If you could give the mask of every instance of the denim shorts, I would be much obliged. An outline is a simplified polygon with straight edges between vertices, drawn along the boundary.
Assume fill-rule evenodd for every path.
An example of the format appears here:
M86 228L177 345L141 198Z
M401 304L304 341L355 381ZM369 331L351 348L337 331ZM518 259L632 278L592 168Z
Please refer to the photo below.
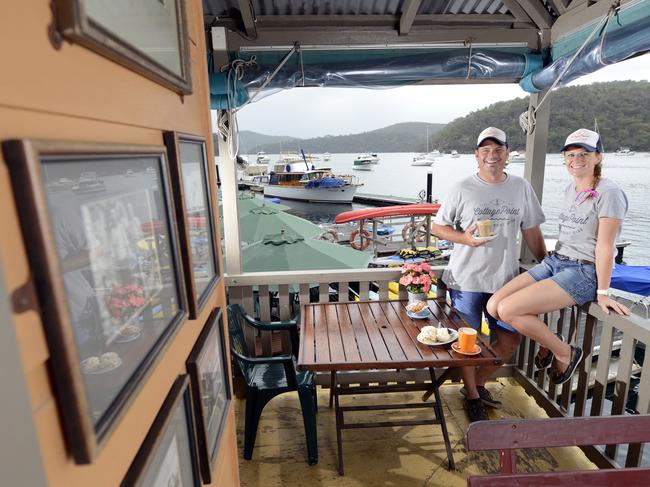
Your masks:
M597 279L595 266L591 264L580 263L574 260L568 260L560 259L556 254L551 254L544 258L542 262L528 271L531 276L537 281L545 279L551 279L556 283L579 305L596 300Z
M480 331L482 320L482 314L485 314L490 330L501 329L513 333L518 333L513 327L506 323L496 319L489 315L486 309L486 305L493 293L483 292L461 291L459 290L449 289L452 306L467 322L471 327Z

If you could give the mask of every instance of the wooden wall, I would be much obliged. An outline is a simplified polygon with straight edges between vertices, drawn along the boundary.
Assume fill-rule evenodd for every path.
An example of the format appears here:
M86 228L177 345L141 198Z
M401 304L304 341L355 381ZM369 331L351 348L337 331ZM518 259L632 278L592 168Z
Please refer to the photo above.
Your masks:
M213 153L201 0L188 0L188 14L191 65L194 93L183 98L172 91L86 48L66 42L57 51L48 40L48 25L53 21L48 0L23 0L18 2L4 2L0 19L0 59L3 63L0 78L0 140L24 138L163 145L163 131L172 130L203 136L206 140L209 157ZM66 447L55 399L47 370L49 353L43 330L48 318L32 311L11 316L14 325L41 455L43 467L49 486L115 486L120 484L176 377L185 371L185 362L211 310L217 305L225 309L225 292L222 278L198 319L185 322L143 385L117 428L109 437L97 460L86 466L76 465ZM0 256L8 294L31 278L26 248L30 243L23 240L13 196L13 190L6 165L3 160L0 164L0 221L2 225ZM232 402L223 439L212 485L227 486L239 485L234 413ZM18 367L16 363L6 363L5 357L0 357L0 367ZM211 163L211 179L214 188L215 174ZM10 442L15 440L4 436L0 442ZM39 460L25 457L24 462ZM213 212L218 215L216 201Z

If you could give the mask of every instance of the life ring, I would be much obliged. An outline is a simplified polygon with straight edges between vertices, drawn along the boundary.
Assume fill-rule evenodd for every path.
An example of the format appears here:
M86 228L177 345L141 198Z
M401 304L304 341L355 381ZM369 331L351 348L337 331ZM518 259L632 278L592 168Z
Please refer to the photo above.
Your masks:
M324 231L322 234L320 234L318 238L321 240L329 241L334 242L338 242L339 236L338 238L338 233L333 229L332 229Z
M363 229L361 231L360 243L355 242L356 237L359 235L360 231L358 229L351 232L349 239L350 245L353 249L360 250L365 250L370 244L370 234L367 230Z
M424 241L427 233L426 224L424 223L409 223L404 226L402 231L402 235L403 241L408 243L419 242Z

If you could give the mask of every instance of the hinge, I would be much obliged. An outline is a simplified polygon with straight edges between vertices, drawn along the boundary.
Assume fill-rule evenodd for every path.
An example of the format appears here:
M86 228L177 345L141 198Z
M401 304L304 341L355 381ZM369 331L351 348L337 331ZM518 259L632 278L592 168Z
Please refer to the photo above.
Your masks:
M52 22L47 26L48 36L51 44L55 50L60 50L63 42L63 36L60 31L59 26L58 12L56 4L54 0L50 1L50 8L52 16Z
M32 310L38 312L40 309L33 279L30 278L20 287L14 290L11 295L12 307L14 313L19 314Z

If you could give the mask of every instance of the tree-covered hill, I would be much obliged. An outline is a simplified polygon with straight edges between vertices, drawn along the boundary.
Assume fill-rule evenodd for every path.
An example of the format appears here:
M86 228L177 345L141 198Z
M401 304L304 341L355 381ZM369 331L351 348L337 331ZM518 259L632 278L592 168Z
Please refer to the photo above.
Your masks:
M551 94L551 110L547 152L558 152L568 134L581 127L593 129L595 119L600 131L606 152L612 152L620 146L627 146L637 151L650 151L650 81L618 81L580 86L561 88ZM477 135L484 128L491 125L501 128L509 135L509 148L521 151L525 149L525 135L518 123L519 115L528 109L528 97L496 103L484 109L473 112L464 117L456 119L432 137L432 145L443 150L455 149L461 152L470 152L474 149Z
M445 124L418 122L406 122L392 125L384 128L362 133L338 136L327 136L309 139L280 140L265 142L256 145L251 142L261 135L253 132L240 132L240 154L254 154L259 151L264 151L270 153L278 153L282 150L295 150L304 149L306 153L321 153L325 152L336 153L371 152L423 152L426 148L427 125L428 126L429 137L444 128Z

